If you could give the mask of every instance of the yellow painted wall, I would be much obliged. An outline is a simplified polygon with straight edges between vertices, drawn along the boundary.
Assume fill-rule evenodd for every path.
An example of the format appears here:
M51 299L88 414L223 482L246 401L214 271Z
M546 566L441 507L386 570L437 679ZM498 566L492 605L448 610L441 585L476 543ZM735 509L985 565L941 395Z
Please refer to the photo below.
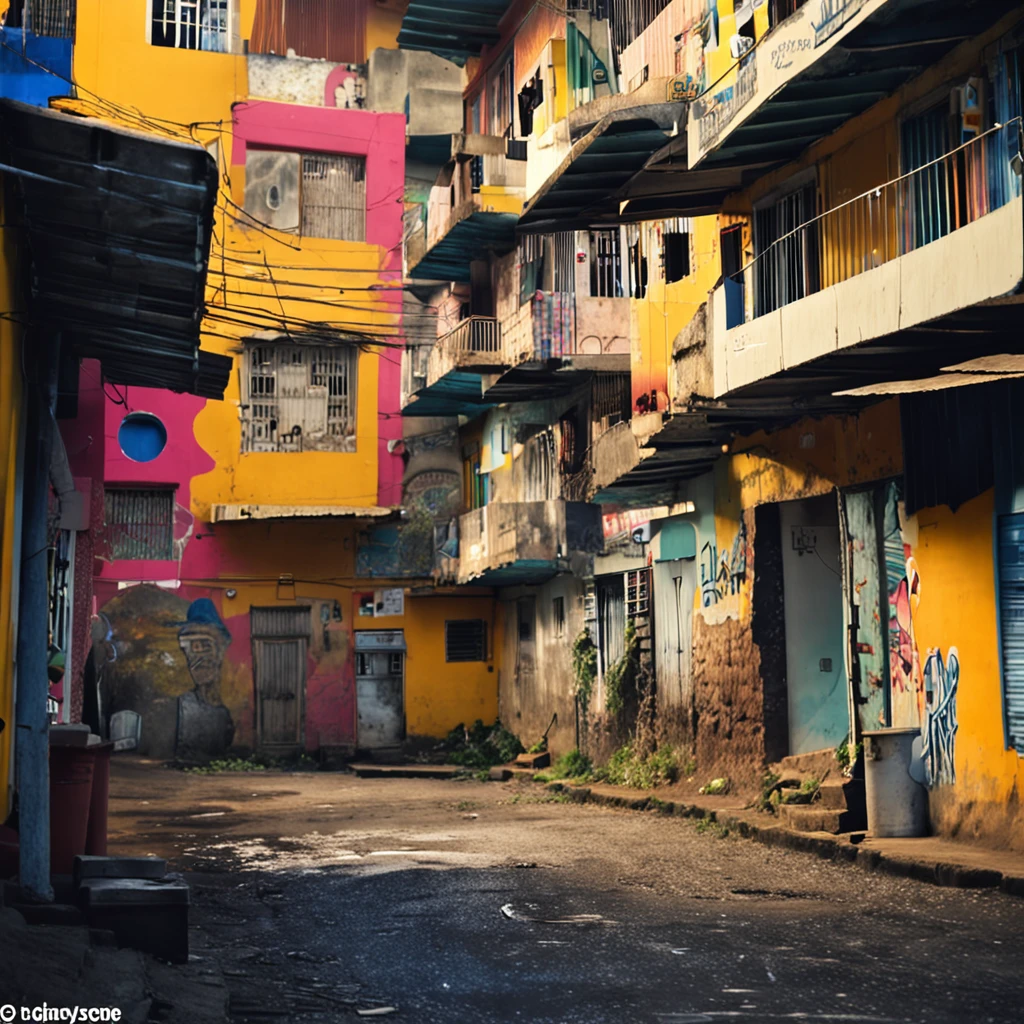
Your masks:
M997 632L996 584L993 561L994 492L989 490L952 513L948 507L922 510L908 521L905 537L910 544L920 577L920 600L914 613L914 636L922 666L933 649L939 651L948 666L950 652L955 649L959 663L959 679L956 698L958 726L954 745L955 785L931 791L932 819L941 831L969 838L980 834L1024 851L1024 813L1019 806L1024 787L1024 760L1005 744L1002 689Z
M634 409L637 399L654 391L658 393L658 411L664 411L673 395L672 351L675 338L694 316L701 304L705 303L720 275L720 257L717 215L693 218L693 233L691 239L691 274L679 281L666 285L662 268L660 224L647 225L649 282L646 296L642 299L632 299L630 304L631 372Z
M11 768L14 727L14 678L16 610L14 600L17 567L15 563L17 475L21 414L20 327L8 318L0 318L0 716L6 724L0 736L0 821L5 820L10 809L13 783ZM15 260L12 231L0 228L0 310L20 309L15 282ZM3 181L0 177L0 222L6 222L2 209Z
M471 725L479 718L486 724L493 723L498 714L498 670L501 648L501 617L495 614L496 602L492 596L480 597L429 596L405 598L405 616L375 618L367 621L376 629L404 629L408 649L405 666L406 727L409 736L443 737L459 723ZM445 620L485 618L488 623L488 662L445 662Z

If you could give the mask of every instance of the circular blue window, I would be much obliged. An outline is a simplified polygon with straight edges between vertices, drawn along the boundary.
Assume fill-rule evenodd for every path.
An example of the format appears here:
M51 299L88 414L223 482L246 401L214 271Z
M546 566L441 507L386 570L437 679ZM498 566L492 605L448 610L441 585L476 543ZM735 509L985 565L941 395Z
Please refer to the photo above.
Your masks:
M155 415L139 412L125 416L118 430L118 442L123 454L133 461L143 463L154 460L161 454L167 444L167 432L162 422Z

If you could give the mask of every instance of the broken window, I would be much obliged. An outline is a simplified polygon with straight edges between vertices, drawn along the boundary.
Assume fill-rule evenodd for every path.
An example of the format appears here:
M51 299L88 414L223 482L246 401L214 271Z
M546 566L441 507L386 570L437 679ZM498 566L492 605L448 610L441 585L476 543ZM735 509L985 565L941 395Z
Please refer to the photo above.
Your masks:
M637 299L642 299L646 296L648 281L648 261L646 253L646 240L645 233L642 227L633 225L628 228L629 295Z
M242 452L288 451L355 451L357 350L354 345L310 346L293 343L259 343L246 346L244 362L242 405Z
M175 491L170 488L152 489L107 487L105 491L105 508L104 521L109 547L109 557L113 559L152 560L169 560L174 558L173 531L175 508Z
M468 619L464 620L445 620L445 662L462 662L485 661L487 656L487 625L485 619Z
M565 610L565 599L561 596L553 598L552 605L552 614L553 634L555 638L562 638L565 634L566 619Z
M673 283L690 275L690 221L686 218L678 218L671 221L666 221L663 226L663 264L666 283Z
M231 52L231 0L151 0L150 42L154 45L169 47L219 52Z

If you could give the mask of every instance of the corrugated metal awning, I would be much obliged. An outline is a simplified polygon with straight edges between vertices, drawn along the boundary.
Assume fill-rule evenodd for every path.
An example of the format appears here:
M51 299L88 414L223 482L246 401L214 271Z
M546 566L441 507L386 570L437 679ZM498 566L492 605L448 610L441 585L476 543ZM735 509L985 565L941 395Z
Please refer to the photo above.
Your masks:
M15 208L27 241L31 264L31 325L61 334L80 356L99 359L109 380L221 397L227 377L221 357L199 357L199 341L218 176L212 156L202 147L116 127L104 122L0 100L0 170L17 181Z
M508 0L410 0L397 40L401 49L430 51L459 65L463 65L468 57L479 56L484 47L496 43L501 35L497 26L509 5Z
M361 518L375 518L392 515L392 509L378 506L364 507L336 505L321 506L274 505L262 504L218 504L211 507L211 522L222 522L256 520L319 518L330 517Z

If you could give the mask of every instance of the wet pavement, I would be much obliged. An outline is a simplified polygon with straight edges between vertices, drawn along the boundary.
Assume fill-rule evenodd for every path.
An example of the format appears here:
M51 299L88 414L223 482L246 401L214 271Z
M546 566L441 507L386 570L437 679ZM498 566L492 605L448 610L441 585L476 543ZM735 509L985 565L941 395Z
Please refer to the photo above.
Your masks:
M344 1021L385 1017L396 1022L685 1023L709 1021L1017 1022L1024 1018L1024 902L996 891L947 890L755 844L699 822L567 804L534 785L412 779L361 779L334 773L185 774L137 760L117 760L112 776L111 852L167 855L193 884L193 953L224 971L235 1021Z

